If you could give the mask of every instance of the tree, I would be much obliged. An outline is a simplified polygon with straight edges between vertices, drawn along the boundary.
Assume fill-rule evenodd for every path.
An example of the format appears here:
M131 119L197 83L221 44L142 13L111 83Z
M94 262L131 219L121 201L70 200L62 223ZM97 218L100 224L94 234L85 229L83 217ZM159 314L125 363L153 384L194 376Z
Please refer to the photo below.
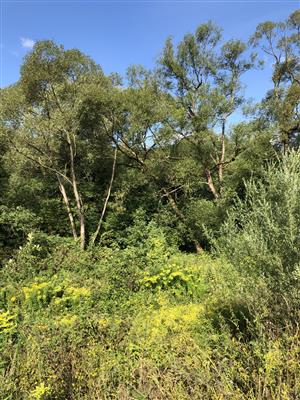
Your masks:
M275 124L277 131L273 142L281 145L285 153L288 148L299 145L300 121L300 60L299 56L300 42L300 10L295 10L286 21L277 23L270 21L265 22L258 25L254 34L249 41L254 47L258 47L269 57L271 57L273 64L273 71L272 75L273 89L268 92L262 104L262 107L266 116L271 122Z
M169 120L169 126L173 133L172 140L176 142L183 140L189 141L194 152L192 157L196 157L207 185L214 199L218 200L222 195L224 190L223 183L224 168L235 159L237 148L226 156L226 144L228 140L226 134L226 126L228 118L243 102L241 91L240 77L253 66L253 60L242 59L247 46L239 40L232 40L222 45L220 50L221 30L210 22L199 26L195 33L186 35L175 50L171 39L167 40L160 62L161 66L161 72L165 88L169 91L172 97L174 110ZM217 135L215 129L221 129Z
M77 50L66 50L50 41L36 43L32 52L28 54L21 69L21 78L19 84L7 89L7 94L13 96L20 91L22 101L18 105L18 110L14 108L12 113L6 106L6 116L4 127L8 133L15 150L30 160L38 167L46 171L57 180L58 186L67 211L70 225L74 239L79 236L82 249L86 246L86 212L84 206L84 197L82 192L80 178L84 177L86 171L85 158L94 145L94 152L98 147L96 143L99 138L99 131L93 136L86 136L87 130L82 128L82 105L88 90L98 85L102 89L112 85L112 81L104 76L100 68L91 60ZM76 217L73 212L72 200L75 201ZM77 220L79 224L79 235L77 229ZM68 190L67 185L72 190Z

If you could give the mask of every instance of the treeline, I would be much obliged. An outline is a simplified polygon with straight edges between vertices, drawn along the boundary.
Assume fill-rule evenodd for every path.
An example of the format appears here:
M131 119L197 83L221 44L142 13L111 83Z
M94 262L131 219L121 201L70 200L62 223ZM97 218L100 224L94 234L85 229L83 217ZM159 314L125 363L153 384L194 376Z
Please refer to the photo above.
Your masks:
M156 68L150 72L139 66L130 67L124 83L119 75L105 76L99 65L77 50L67 50L51 41L39 41L24 59L19 82L1 91L1 242L2 248L17 247L31 230L38 228L46 233L72 237L80 242L82 249L100 242L122 241L127 227L131 225L137 211L143 209L148 220L154 219L165 231L171 242L189 251L206 249L208 245L203 228L203 224L217 232L234 196L244 197L244 179L260 177L262 168L268 161L277 159L278 155L299 145L299 11L295 11L284 23L267 22L259 24L248 45L239 40L223 41L220 28L210 22L199 26L194 34L187 34L175 47L171 38L167 40ZM272 62L272 88L260 103L250 107L244 98L241 77L250 70L258 68L264 52ZM229 122L231 116L244 107L249 118L232 126Z

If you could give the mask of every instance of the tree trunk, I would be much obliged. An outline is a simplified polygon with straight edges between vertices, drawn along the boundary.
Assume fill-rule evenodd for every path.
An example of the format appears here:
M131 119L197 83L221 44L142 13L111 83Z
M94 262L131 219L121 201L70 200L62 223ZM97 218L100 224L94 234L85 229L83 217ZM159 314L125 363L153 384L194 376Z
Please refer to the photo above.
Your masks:
M67 131L67 141L69 146L70 156L70 162L71 178L73 191L76 202L76 204L80 225L80 241L81 249L85 249L86 242L85 223L85 216L84 216L82 200L79 192L78 189L77 181L75 172L74 161L74 154L73 145L69 134Z
M202 247L199 243L198 241L194 240L193 241L194 245L197 253L198 254L202 253L204 251Z
M211 172L207 169L205 169L205 173L207 181L209 188L213 195L216 201L219 197L219 195L215 187L212 179Z
M113 162L112 171L110 182L107 194L102 211L97 228L94 235L92 239L92 245L94 245L100 232L101 227L106 211L110 196L114 179L115 173L116 164L117 154L117 146L115 149Z
M62 178L57 174L58 184L59 182L59 188L63 198L67 211L71 227L72 232L74 239L77 239L77 233L73 215L71 209L68 197L64 186L62 182Z
M218 169L218 177L220 188L220 194L222 194L223 190L223 172L225 156L225 119L223 119L222 122L221 142L221 155L219 160Z

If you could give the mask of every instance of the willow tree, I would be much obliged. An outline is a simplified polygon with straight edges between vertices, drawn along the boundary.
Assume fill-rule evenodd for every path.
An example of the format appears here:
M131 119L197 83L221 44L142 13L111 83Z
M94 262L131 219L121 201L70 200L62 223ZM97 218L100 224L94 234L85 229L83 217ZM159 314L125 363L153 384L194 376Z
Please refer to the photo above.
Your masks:
M231 40L222 44L221 37L221 30L210 22L199 26L194 34L186 34L176 49L170 37L167 41L160 60L160 68L164 86L173 98L173 113L169 121L169 127L173 134L173 139L176 143L181 140L189 141L193 152L192 156L196 158L204 180L215 200L220 198L224 190L224 170L229 163L233 161L236 155L234 150L228 152L226 148L227 136L227 120L243 102L242 87L240 80L242 74L249 70L253 65L253 60L245 57L246 45L238 40Z
M300 138L300 59L299 55L300 47L300 10L295 10L285 22L277 22L267 21L258 25L254 34L249 41L253 46L261 49L272 62L272 77L273 87L267 94L262 104L262 109L265 115L275 126L276 134L274 139L274 143L280 144L285 152L289 147L299 146Z
M95 87L108 89L112 84L111 80L106 78L100 68L90 59L77 50L66 50L51 41L37 42L32 51L26 57L21 69L21 79L14 87L8 88L7 92L19 93L20 103L13 112L8 112L6 103L6 118L4 126L8 132L13 148L33 163L37 167L45 171L55 178L67 211L69 221L74 239L80 238L81 248L85 248L87 240L86 225L86 212L84 203L83 188L84 176L88 167L88 158L98 139L95 135L87 137L82 121L83 115L82 106L89 90Z

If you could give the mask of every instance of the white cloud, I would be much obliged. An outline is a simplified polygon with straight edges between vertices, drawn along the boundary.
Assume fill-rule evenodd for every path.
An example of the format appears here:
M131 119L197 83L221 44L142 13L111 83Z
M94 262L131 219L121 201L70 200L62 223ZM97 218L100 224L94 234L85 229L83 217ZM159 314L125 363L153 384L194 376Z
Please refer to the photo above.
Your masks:
M22 47L26 48L27 49L32 49L35 43L35 41L29 38L25 38L21 37L21 43Z

